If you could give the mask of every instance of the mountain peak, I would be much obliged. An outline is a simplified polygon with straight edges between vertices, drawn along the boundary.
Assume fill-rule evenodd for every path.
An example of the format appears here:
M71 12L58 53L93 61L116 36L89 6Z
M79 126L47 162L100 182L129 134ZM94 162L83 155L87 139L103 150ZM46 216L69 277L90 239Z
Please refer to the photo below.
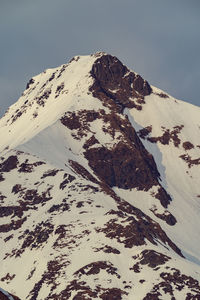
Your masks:
M26 300L65 299L117 299L121 300L176 299L200 299L200 266L199 249L200 223L199 200L200 196L199 177L200 154L199 135L200 108L180 101L152 86L139 75L127 68L114 56L101 52L87 56L75 56L69 63L53 69L49 69L31 79L21 97L0 121L0 249L0 279L1 283L0 299L17 299L14 295Z
M103 52L98 52L94 54L86 56L75 56L69 63L53 69L47 69L42 73L30 79L23 94L16 103L10 107L5 115L0 121L0 135L7 133L1 151L7 148L9 144L15 146L25 141L58 120L66 111L90 107L95 110L95 103L100 96L101 100L106 97L112 98L117 104L119 109L123 110L126 107L136 107L140 109L141 105L135 104L135 99L142 104L144 96L151 93L151 88L149 84L138 75L131 71L126 67L115 57ZM103 103L110 107L110 99L107 103ZM18 138L13 138L13 136L18 136Z
M124 65L121 62L117 57L107 54L99 57L94 63L91 72L92 76L94 79L94 83L90 90L93 91L94 96L102 98L107 96L115 101L116 104L121 107L121 111L126 107L132 108L135 107L141 110L141 106L136 104L136 99L138 103L144 102L144 97L151 94L152 90L148 82L139 75L130 70Z
M28 82L26 90L22 94L22 95L16 103L12 105L0 121L0 135L6 133L7 140L5 138L3 148L5 149L10 143L13 147L21 143L58 120L67 110L75 109L79 102L84 106L84 102L80 98L90 98L89 91L89 87L92 83L92 79L90 73L93 63L97 58L93 56L76 56L67 64L65 64L53 69L47 69L42 73L34 77ZM18 136L18 139L13 139L13 136Z

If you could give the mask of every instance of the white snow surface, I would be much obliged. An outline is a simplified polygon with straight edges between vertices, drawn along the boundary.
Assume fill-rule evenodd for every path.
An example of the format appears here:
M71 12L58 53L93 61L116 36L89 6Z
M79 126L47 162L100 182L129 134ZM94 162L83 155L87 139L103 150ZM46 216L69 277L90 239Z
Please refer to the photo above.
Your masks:
M101 108L101 102L92 96L88 89L89 86L92 85L92 79L90 75L91 68L97 57L95 56L87 56L75 57L71 63L52 69L48 69L42 73L32 78L34 82L22 95L16 103L12 105L0 121L0 136L2 141L0 148L2 154L8 146L11 149L29 140L46 128L50 126L60 118L66 111L74 111L84 109L92 109ZM44 98L44 104L40 106L37 102L38 98L44 97L45 93L49 93L48 101ZM22 115L14 121L13 120L19 111L22 111ZM59 87L61 92L58 92Z
M180 143L177 148L171 139L167 146L159 142L153 143L146 138L141 140L144 146L153 156L161 176L161 184L173 199L166 210L153 195L157 191L153 189L148 191L125 190L114 187L114 192L125 201L138 208L161 226L168 236L181 250L185 258L179 256L167 245L160 243L153 245L147 239L145 245L129 248L124 246L122 237L120 243L115 239L110 239L102 232L98 232L98 228L103 228L105 224L117 217L107 213L118 209L115 200L104 192L99 185L81 177L70 165L69 160L76 161L97 179L84 156L83 143L93 134L104 147L113 148L117 140L122 139L119 132L114 138L102 130L104 125L101 119L91 122L87 136L79 140L73 138L73 131L62 125L60 118L67 112L77 112L81 110L91 110L98 111L103 109L109 114L109 109L105 107L99 99L93 97L89 89L93 80L90 74L92 66L99 55L75 57L70 63L53 69L49 69L33 78L33 82L16 103L10 107L8 111L0 121L0 151L3 161L11 155L17 155L20 165L27 162L32 165L39 161L43 164L33 166L33 171L21 173L16 169L3 173L4 181L0 182L0 200L1 206L13 207L18 205L24 196L24 191L36 189L39 195L46 193L48 201L30 205L20 218L13 214L0 218L0 226L26 218L19 229L13 229L8 232L1 232L0 237L1 252L0 257L1 264L0 275L2 291L10 300L14 299L4 289L23 299L32 300L44 300L55 292L58 296L74 278L78 281L79 276L75 273L85 266L94 262L105 261L116 268L114 275L104 269L93 275L81 274L81 280L94 289L99 285L105 289L118 288L128 293L123 295L123 300L142 300L161 280L160 274L168 269L172 273L172 267L200 281L200 180L199 164L188 165L180 156L189 155L192 160L200 158L200 108L174 98L169 95L165 98L158 95L166 93L154 87L151 95L145 97L145 103L140 111L136 109L125 109L124 113L137 132L150 125L152 129L148 137L160 137L167 128L171 131L177 126L183 125L178 136ZM172 258L155 271L147 265L143 265L140 272L134 272L130 269L135 263L133 257L139 256L144 249L150 249ZM24 237L39 225L48 228L47 223L52 224L54 230L49 233L48 242L34 247L25 247L21 254L17 251L23 248ZM52 284L51 279L45 279L35 299L33 289L40 279L45 277L51 261L58 265L53 278L56 287ZM161 214L170 212L178 222L172 227L154 215L152 209ZM188 291L186 287L179 291L174 288L175 299L186 299ZM67 174L75 177L74 181L68 182L65 188L61 190L60 185ZM116 249L119 254L97 250L106 246ZM68 236L59 236L56 232L60 226L64 226ZM189 150L184 150L183 142L190 142L194 147ZM17 193L12 192L16 184L21 185L24 190ZM55 206L64 206L68 202L70 209L54 210ZM171 296L163 291L160 299L171 299ZM73 290L69 298L57 298L60 299L74 299L77 291ZM43 176L53 170L57 170L55 176ZM11 278L3 280L8 273ZM21 110L22 114L15 118ZM46 100L45 95L49 95Z
M163 128L173 130L174 127L184 125L179 135L180 143L178 147L173 146L173 141L170 141L169 146L158 143L151 143L147 140L142 140L145 147L153 156L156 162L159 171L161 175L162 184L171 196L173 200L170 205L170 212L176 216L177 220L177 224L168 231L173 240L176 240L177 245L182 249L185 249L185 254L188 259L192 259L200 264L199 257L200 241L199 243L200 229L200 169L199 165L192 165L189 169L186 162L180 158L181 155L188 154L194 159L200 158L200 147L198 147L200 143L200 108L169 96L169 98L163 99L153 93L145 98L146 103L141 111L126 109L125 114L128 115L130 121L134 128L138 130L152 125L152 131L150 136L155 137L163 135ZM182 144L187 141L194 145L194 149L185 151ZM153 87L153 91L165 93Z

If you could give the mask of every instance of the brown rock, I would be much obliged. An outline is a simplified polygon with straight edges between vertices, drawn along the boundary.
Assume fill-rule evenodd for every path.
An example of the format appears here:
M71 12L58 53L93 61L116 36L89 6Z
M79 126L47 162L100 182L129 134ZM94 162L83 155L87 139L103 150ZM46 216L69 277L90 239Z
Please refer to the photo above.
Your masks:
M2 161L4 162L0 164L0 172L9 172L17 167L18 163L18 159L17 156L11 155L13 156L8 157L5 161Z
M146 102L143 102L144 96L151 94L152 90L148 82L144 80L141 76L137 75L133 72L130 72L116 57L109 55L103 55L94 62L91 74L94 79L94 83L90 89L95 97L100 99L107 105L113 105L110 103L114 101L117 106L119 111L122 111L125 107L134 108L141 110L142 109L142 105L137 104L133 99L139 100L141 104Z

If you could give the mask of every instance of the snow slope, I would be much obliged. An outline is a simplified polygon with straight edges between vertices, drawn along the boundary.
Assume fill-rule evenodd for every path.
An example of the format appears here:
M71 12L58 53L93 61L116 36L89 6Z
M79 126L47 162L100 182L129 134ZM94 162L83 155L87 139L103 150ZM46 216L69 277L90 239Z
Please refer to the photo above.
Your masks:
M200 259L199 255L200 215L200 192L199 177L200 151L199 133L200 127L200 108L176 99L149 84L137 74L129 70L116 58L104 53L98 53L90 56L77 56L69 63L54 69L50 69L32 78L22 96L8 111L0 121L0 203L0 232L1 254L0 286L21 299L121 299L126 300L139 299L200 299Z

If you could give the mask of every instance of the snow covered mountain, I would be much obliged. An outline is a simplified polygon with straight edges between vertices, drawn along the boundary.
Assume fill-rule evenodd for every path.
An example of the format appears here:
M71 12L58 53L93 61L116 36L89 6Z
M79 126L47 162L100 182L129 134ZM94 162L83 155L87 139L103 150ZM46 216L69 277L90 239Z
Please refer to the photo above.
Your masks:
M199 180L200 150L200 108L176 99L157 88L152 86L139 75L127 68L115 57L102 52L87 56L76 56L68 63L54 69L49 69L31 79L19 100L11 106L0 122L0 249L0 299L42 300L55 299L151 300L200 299L200 184Z

